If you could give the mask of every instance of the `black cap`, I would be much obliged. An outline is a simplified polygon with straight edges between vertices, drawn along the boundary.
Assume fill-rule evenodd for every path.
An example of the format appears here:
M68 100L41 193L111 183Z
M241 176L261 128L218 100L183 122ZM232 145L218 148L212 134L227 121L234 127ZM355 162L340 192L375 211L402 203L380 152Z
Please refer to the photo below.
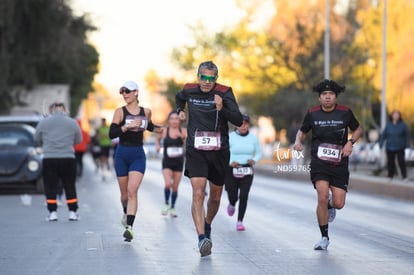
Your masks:
M312 87L314 92L318 92L319 94L325 91L331 91L337 94L345 91L345 86L342 86L340 85L336 82L332 80L325 79L321 81L316 85Z
M242 114L243 120L244 121L248 122L249 124L250 122L250 117L246 114Z

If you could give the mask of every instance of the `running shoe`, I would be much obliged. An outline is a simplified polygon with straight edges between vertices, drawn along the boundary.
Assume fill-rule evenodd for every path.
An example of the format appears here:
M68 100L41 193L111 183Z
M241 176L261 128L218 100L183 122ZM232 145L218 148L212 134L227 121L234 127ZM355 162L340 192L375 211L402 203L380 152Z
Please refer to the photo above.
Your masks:
M233 216L235 212L235 207L229 203L227 207L227 212L229 216Z
M77 212L73 211L69 211L69 220L72 221L78 221L79 219L79 214Z
M242 221L238 221L236 225L237 231L244 231L245 230L245 226L243 225Z
M314 250L327 250L328 244L329 246L329 241L327 237L322 237L320 241L316 244L315 243Z
M329 209L328 207L329 220L329 223L333 222L336 216L336 209L333 207ZM331 204L332 196L333 195L329 194L329 198L328 205L330 205Z
M124 228L128 227L127 226L127 215L125 214L123 214L121 219L121 223Z
M48 221L57 221L58 219L57 212L55 211L51 211L46 219Z
M162 216L163 214L164 216L168 214L169 209L169 205L168 204L164 204L163 208L161 212Z
M123 232L124 241L128 242L132 242L131 241L133 238L133 233L132 228L131 226L127 226L125 229L124 234Z
M179 216L177 214L177 212L176 214L175 208L171 208L170 211L170 213L171 217L175 217L174 218Z
M199 249L201 257L203 257L207 256L211 254L212 243L210 239L209 238L205 238L201 240L200 240L198 244Z

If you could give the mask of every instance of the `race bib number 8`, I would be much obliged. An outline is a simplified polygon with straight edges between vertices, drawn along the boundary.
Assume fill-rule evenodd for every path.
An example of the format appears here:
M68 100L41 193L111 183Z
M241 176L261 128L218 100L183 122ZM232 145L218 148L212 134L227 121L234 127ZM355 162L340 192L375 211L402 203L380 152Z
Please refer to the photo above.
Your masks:
M341 160L341 156L342 146L338 145L325 143L321 143L318 148L317 155L319 159L327 161L334 163L339 163Z
M221 146L221 141L220 134L219 132L203 131L196 131L194 141L194 147L199 150L208 150L206 151L215 150L219 150Z

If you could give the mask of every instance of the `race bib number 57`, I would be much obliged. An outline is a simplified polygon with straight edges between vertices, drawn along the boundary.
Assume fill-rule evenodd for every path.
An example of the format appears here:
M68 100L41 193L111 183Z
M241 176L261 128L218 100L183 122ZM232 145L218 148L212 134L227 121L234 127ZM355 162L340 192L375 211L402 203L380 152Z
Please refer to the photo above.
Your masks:
M221 141L220 134L219 132L205 131L196 131L194 139L194 147L199 150L208 150L206 151L213 150L219 150L221 146Z
M339 163L341 160L341 156L342 146L338 145L325 143L321 143L318 148L317 155L319 159L327 161L334 163Z

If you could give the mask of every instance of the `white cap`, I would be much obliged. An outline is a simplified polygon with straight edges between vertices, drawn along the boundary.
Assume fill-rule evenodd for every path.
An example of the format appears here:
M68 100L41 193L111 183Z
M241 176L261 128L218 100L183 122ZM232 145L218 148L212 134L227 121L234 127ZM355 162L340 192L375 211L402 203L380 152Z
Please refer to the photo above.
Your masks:
M139 90L139 88L136 82L132 81L127 81L121 86L124 87L131 91L138 90Z

